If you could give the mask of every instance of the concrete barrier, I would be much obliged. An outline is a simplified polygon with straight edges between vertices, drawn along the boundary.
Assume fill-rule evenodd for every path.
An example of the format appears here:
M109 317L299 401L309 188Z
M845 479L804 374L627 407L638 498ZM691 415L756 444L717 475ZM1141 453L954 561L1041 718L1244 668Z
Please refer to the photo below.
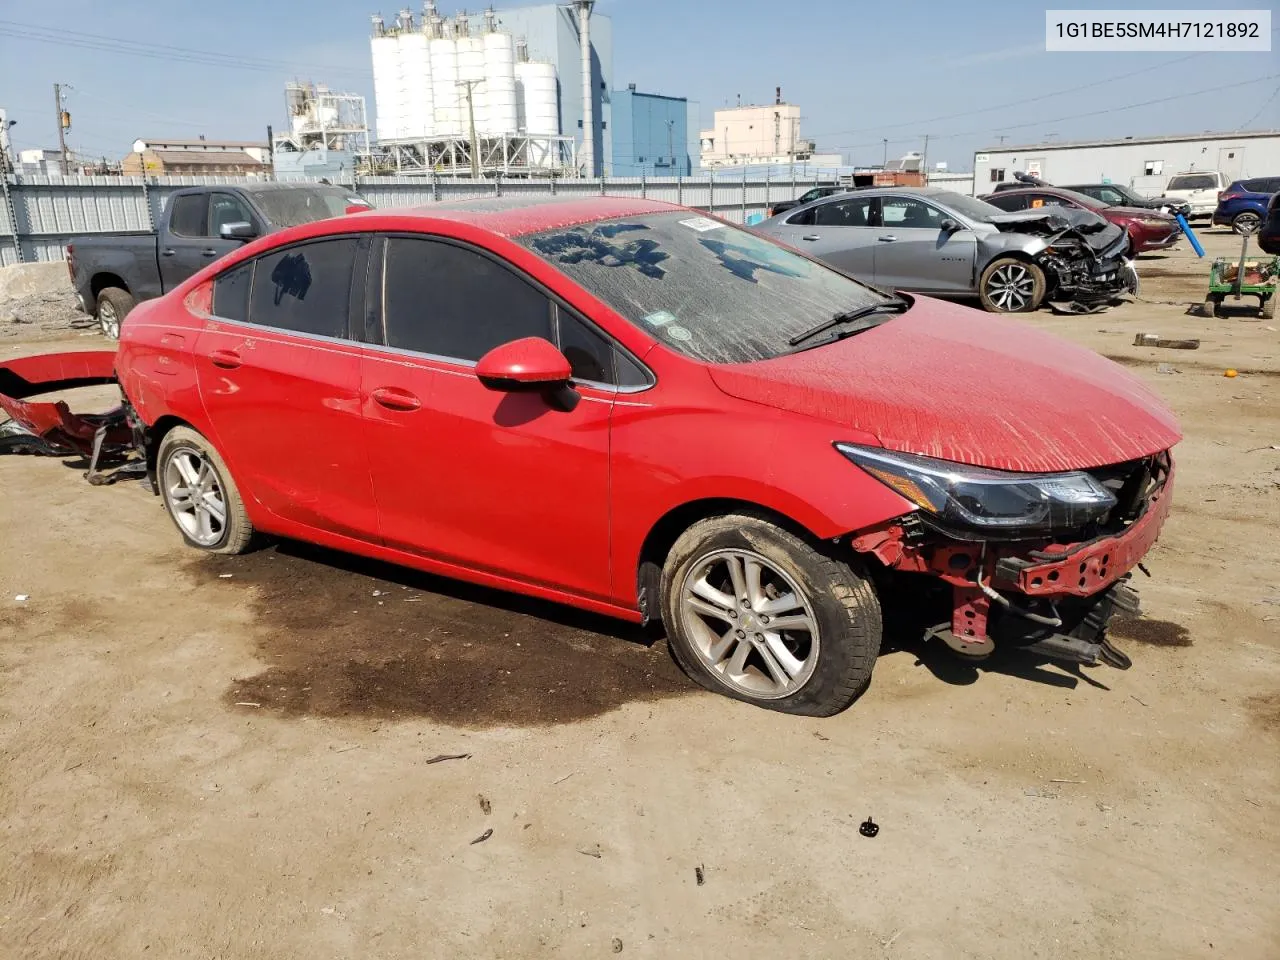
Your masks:
M38 294L72 292L66 263L59 261L22 264L0 267L0 301L19 299Z

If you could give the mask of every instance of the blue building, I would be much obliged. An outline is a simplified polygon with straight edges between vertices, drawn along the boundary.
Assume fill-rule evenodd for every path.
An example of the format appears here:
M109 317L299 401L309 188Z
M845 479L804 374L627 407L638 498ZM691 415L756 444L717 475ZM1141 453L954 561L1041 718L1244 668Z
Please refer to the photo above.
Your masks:
M613 134L612 139L613 159L607 173L616 176L689 176L693 165L691 149L695 151L699 141L699 113L696 102L692 104L685 98L637 92L632 83L626 90L614 91L612 97Z

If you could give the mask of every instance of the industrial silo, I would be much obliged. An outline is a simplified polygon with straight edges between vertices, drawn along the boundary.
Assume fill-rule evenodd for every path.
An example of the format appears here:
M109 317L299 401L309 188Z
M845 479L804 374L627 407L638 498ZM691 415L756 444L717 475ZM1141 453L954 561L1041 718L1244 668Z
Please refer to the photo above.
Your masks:
M373 16L373 33L371 48L377 118L377 135L380 140L395 139L401 135L402 121L402 86L398 37L393 33L387 33L381 16Z
M459 100L457 58L457 53L450 24L442 24L440 36L430 39L428 48L430 56L435 121L434 126L435 136L456 137L462 133L461 116L458 107Z
M539 141L533 138L558 136L560 131L556 68L550 62L530 61L515 64L515 70L522 97L525 131L530 139L528 163L534 167L549 168L555 165L557 159L548 141Z
M486 72L484 88L486 107L485 124L480 128L484 134L490 136L504 136L514 134L518 128L518 117L513 38L508 32L489 32L484 35L483 40Z
M411 30L399 36L402 100L404 107L403 137L425 137L431 135L435 127L434 108L434 92L432 86L427 36L422 32Z
M459 14L455 19L457 62L457 76L460 118L462 135L470 136L470 120L473 115L477 133L487 128L485 49L483 38L470 36L469 21L465 14ZM471 98L471 112L469 115L467 99L469 87Z

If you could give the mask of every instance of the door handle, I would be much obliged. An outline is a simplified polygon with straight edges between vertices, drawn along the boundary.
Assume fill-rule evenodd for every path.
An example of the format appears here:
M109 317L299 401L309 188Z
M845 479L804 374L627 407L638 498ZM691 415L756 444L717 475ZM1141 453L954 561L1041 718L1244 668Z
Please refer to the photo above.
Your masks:
M166 248L161 251L161 255L165 257L171 257L175 255L175 251L171 248Z
M898 238L893 235L882 235L877 238L879 242L896 242Z
M811 234L801 237L805 241L817 241L821 239L820 235Z
M215 350L210 353L210 359L213 365L225 369L235 369L241 366L242 360L240 356L237 352L230 350Z
M371 396L374 401L385 408L392 410L405 412L417 410L421 407L421 402L418 397L411 393L397 388L379 388L372 391Z
M202 256L208 258L214 258L218 256L218 252L212 248L205 248L201 253Z

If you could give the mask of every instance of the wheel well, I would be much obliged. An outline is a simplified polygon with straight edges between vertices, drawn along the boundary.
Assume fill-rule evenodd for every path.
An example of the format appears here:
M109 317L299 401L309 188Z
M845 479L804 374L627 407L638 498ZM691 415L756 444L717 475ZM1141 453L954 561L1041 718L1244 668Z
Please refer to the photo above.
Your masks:
M191 427L189 423L175 416L166 415L159 418L147 431L146 452L146 458L148 475L154 478L155 474L159 448L165 436L174 428L180 426Z
M93 276L91 280L90 289L92 295L95 300L103 289L110 287L117 287L129 293L129 288L123 278L115 274L109 273L100 273Z
M661 574L668 554L678 538L693 524L710 517L732 514L747 514L761 518L809 541L817 540L815 535L801 524L784 514L752 502L728 498L711 498L686 503L672 509L657 521L646 536L641 548L637 573L637 588L642 611L647 619L657 619L659 615L655 599L660 591Z

